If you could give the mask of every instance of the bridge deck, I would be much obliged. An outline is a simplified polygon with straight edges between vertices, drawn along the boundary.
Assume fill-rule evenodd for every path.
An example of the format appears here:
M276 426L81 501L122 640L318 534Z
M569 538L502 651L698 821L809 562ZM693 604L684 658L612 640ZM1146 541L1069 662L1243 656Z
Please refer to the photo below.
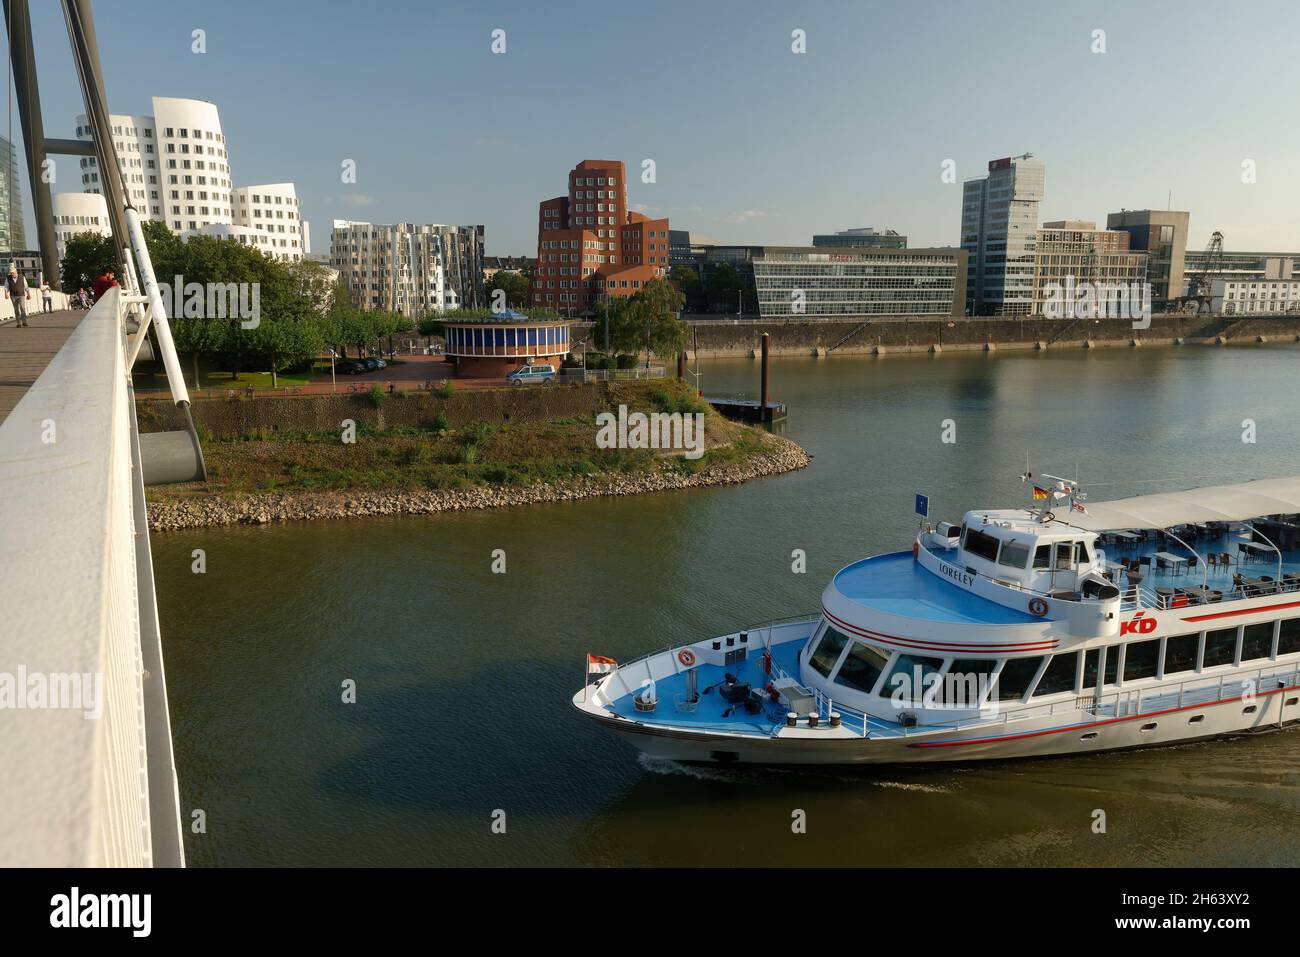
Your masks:
M30 327L18 328L11 318L0 323L0 424L5 419L49 364L88 312L80 310L69 310L46 313L39 313L39 299L35 297L28 303Z

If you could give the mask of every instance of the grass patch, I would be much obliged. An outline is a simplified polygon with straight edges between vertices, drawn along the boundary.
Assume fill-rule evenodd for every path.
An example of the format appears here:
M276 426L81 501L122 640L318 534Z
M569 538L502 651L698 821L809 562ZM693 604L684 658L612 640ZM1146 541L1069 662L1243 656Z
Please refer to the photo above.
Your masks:
M356 418L356 443L344 444L339 431L260 431L222 438L205 437L204 452L210 475L208 482L151 491L158 498L232 492L378 490L402 491L464 489L486 486L520 486L594 476L632 475L665 470L694 474L715 465L739 464L762 450L763 443L755 430L729 421L708 408L687 384L673 379L650 382L611 383L604 387L603 406L610 411L625 403L632 411L705 413L706 453L694 461L670 450L597 448L595 413L538 422L477 422L454 427L441 409L428 424L377 429L372 421ZM379 405L387 397L379 390Z

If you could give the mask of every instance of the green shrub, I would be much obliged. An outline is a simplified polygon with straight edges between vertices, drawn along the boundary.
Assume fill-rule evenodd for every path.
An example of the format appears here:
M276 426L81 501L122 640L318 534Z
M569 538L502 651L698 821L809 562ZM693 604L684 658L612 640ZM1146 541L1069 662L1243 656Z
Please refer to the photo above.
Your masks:
M636 367L638 363L638 359L636 355L618 354L616 361L616 369L631 369Z
M374 383L371 387L368 393L368 399L371 405L377 409L383 406L386 396L383 389L378 383Z
M456 388L454 382L450 379L444 379L434 390L435 394L443 398L449 398L455 394Z
M441 432L445 432L450 430L450 423L445 413L440 410L434 418L433 425L434 431Z

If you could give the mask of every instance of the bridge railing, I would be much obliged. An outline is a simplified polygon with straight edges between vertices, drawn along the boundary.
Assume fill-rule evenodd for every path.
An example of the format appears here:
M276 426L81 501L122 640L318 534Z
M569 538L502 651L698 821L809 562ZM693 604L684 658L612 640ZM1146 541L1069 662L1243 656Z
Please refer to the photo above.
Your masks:
M162 866L183 864L176 782L156 614L133 398L130 391L121 294L113 288L90 310L49 365L0 427L0 732L0 866Z

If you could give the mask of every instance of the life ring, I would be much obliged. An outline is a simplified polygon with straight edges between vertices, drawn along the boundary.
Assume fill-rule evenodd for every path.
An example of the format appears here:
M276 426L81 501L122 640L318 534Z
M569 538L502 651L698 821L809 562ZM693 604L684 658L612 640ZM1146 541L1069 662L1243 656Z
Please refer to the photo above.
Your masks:
M1042 598L1035 597L1029 601L1028 606L1029 613L1037 617L1042 617L1046 615L1049 609L1048 603Z
M696 656L689 648L679 650L677 654L678 659L683 666L690 667L696 663Z

